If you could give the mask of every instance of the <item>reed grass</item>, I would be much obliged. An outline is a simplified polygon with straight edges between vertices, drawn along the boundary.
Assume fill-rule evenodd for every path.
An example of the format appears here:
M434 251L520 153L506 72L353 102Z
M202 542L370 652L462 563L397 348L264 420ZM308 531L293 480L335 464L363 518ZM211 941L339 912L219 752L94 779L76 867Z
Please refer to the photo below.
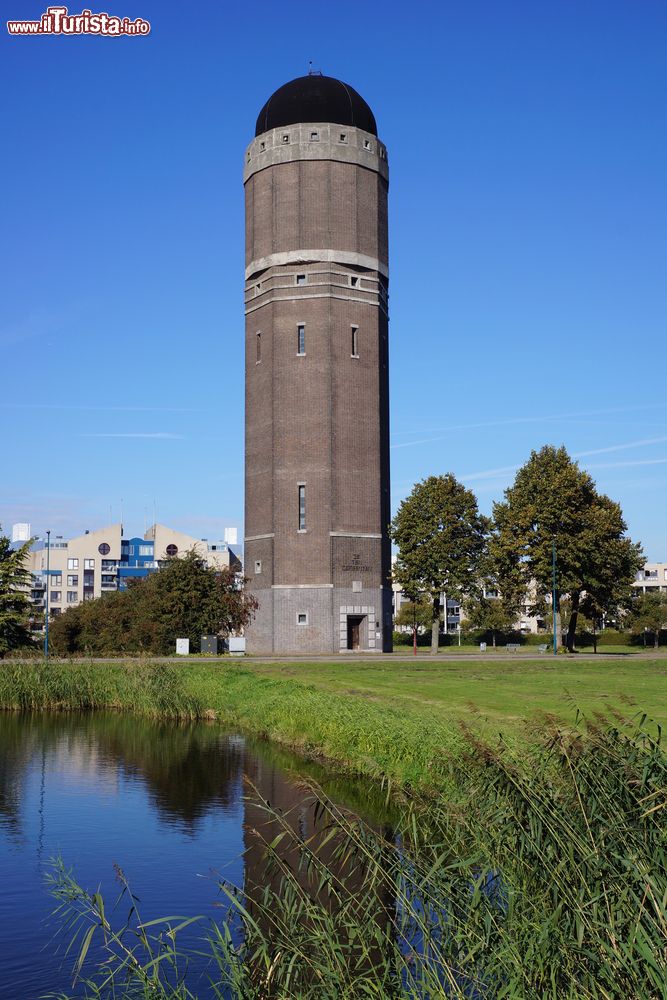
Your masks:
M312 807L319 815L318 834L304 839L295 818L263 805L271 835L265 837L265 883L243 887L221 884L230 908L225 922L208 924L207 949L212 969L209 996L263 1000L292 997L307 1000L426 998L444 997L536 1000L663 1000L667 987L667 884L665 818L667 806L667 760L659 738L639 727L580 722L575 732L555 729L543 739L537 766L530 770L506 744L489 745L470 733L454 774L467 796L464 807L451 808L446 801L407 804L392 835L373 830L312 789ZM141 997L159 1000L190 1000L197 995L187 983L187 957L179 948L178 935L188 918L168 918L143 925L125 882L122 891L132 900L129 915L108 916L101 898L82 889L61 864L55 870L52 888L68 930L78 932L76 971L83 972L87 949L95 935L103 940L108 962L87 980L86 996L99 999Z
M102 709L128 711L148 717L195 719L202 717L203 711L200 700L183 685L183 677L169 664L136 662L132 664L99 664L77 661L68 663L57 661L0 662L0 708L7 710L28 711L50 710L55 711L89 711Z

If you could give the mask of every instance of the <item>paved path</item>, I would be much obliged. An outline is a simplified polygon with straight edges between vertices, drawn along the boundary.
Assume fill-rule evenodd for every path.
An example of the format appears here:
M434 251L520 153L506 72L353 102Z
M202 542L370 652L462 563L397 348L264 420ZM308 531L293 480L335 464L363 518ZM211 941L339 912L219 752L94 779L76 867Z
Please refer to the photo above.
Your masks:
M540 654L533 648L524 648L511 654L501 648L495 653L491 652L483 653L463 647L460 651L432 655L420 650L416 659L410 651L395 652L390 654L376 653L334 653L327 655L288 655L203 657L194 654L186 657L168 656L154 656L136 657L128 655L116 657L79 657L81 661L97 663L135 662L230 665L236 663L247 665L273 663L345 663L356 662L373 664L377 663L410 664L417 662L445 663L466 660L501 664L521 660L555 662L552 651ZM661 647L659 651L650 650L624 653L615 652L579 653L569 656L561 655L558 660L570 663L574 660L624 660L667 659L667 648ZM56 657L51 657L56 662L68 662ZM3 662L22 662L7 660Z

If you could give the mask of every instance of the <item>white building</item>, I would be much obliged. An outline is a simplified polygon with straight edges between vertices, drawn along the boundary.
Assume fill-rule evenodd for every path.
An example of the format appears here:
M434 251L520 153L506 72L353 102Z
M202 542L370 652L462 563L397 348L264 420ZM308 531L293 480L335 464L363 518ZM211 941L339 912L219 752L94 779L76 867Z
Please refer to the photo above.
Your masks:
M638 572L635 580L632 585L633 589L635 593L667 592L667 563L655 562L645 564L643 568Z

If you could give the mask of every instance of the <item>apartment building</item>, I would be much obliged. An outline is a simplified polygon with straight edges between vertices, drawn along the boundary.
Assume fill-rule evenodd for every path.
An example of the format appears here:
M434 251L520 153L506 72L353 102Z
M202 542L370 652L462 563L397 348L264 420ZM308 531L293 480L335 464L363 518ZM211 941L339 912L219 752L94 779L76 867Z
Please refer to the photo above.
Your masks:
M160 524L153 525L143 536L125 537L122 524L113 524L70 539L59 536L36 540L29 553L27 565L32 575L31 599L37 608L44 608L48 597L50 614L57 615L67 608L98 597L105 593L126 589L130 580L147 576L159 570L166 560L183 556L193 550L211 567L241 572L241 560L227 541L210 542L206 539L199 539Z
M633 589L635 593L667 592L667 563L657 562L645 563L643 568L638 572L635 580L632 585Z

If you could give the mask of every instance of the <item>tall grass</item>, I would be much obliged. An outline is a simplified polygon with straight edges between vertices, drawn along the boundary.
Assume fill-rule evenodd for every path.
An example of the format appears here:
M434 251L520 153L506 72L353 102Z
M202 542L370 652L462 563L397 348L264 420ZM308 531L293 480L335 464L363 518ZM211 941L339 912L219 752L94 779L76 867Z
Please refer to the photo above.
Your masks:
M150 717L180 718L195 719L203 716L201 701L184 687L182 675L170 664L99 664L80 662L65 663L57 661L26 661L0 663L0 708L24 711L46 710L85 711L100 709L124 710Z
M256 835L263 839L264 865L243 887L221 884L229 906L226 922L209 924L207 950L212 969L209 996L254 999L289 997L328 1000L343 998L548 998L552 1000L655 1000L667 996L667 885L665 819L667 804L667 760L659 739L642 728L580 722L575 732L554 731L544 736L541 753L529 769L509 746L484 744L470 734L454 769L464 795L455 809L443 801L406 804L396 830L377 832L311 789L317 832L305 837L296 817L263 804ZM108 962L87 981L87 997L180 1000L193 998L177 938L185 917L143 924L132 901L129 916L109 917L99 896L86 893L60 865L52 888L70 932L79 932L77 970L84 971L87 948L97 935L104 943Z

